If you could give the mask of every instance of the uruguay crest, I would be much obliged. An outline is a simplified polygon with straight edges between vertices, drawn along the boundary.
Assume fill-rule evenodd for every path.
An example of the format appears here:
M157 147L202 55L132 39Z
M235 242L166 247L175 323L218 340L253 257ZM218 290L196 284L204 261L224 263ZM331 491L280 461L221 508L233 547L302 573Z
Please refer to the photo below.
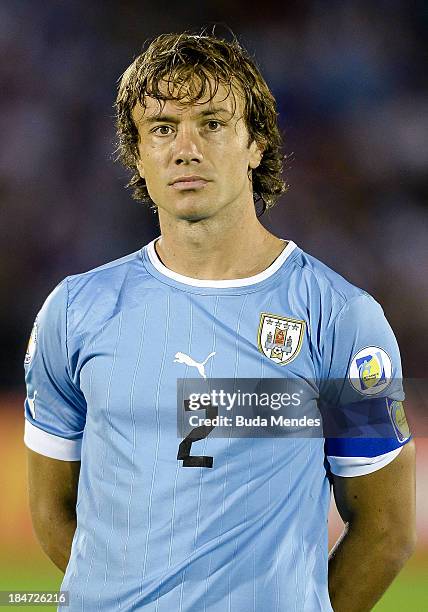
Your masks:
M299 353L302 345L305 327L304 321L288 317L284 317L268 313L261 313L258 335L258 343L259 349L265 356L278 365L284 365L292 361Z

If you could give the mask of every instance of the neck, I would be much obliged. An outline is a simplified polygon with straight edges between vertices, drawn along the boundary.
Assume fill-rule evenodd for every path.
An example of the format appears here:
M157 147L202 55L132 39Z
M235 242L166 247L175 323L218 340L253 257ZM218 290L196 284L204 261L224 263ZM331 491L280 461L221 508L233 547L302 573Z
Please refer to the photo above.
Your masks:
M228 209L225 214L219 214L213 217L197 221L189 221L172 217L159 209L161 237L156 243L156 251L163 264L172 271L197 279L223 280L249 277L262 272L275 260L285 247L285 243L266 230L257 219L252 201L250 205L235 211Z

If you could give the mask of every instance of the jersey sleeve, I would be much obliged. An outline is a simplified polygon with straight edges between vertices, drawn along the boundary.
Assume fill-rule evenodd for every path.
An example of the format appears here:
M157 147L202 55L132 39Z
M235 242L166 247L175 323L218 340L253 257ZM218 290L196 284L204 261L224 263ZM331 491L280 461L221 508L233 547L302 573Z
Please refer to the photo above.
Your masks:
M83 394L73 379L67 352L67 278L49 295L37 317L30 338L24 362L27 395L24 406L25 414L25 428L24 441L27 447L40 454L60 460L71 461L80 460L81 443L86 419L86 403Z
M326 436L325 451L332 474L346 477L359 476L373 472L385 466L398 455L403 445L411 439L403 407L404 394L403 390L401 362L397 341L380 305L369 294L361 294L345 304L332 324L326 343L320 395L329 424Z

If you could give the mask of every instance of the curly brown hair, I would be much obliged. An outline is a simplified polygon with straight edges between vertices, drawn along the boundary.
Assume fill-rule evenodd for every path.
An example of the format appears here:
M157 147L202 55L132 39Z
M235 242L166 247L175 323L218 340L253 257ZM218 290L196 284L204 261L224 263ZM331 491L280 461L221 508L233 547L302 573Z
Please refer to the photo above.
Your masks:
M115 104L118 141L115 159L134 172L127 186L133 189L133 199L148 202L156 208L149 196L145 180L139 174L137 168L139 134L131 113L138 101L144 109L146 95L156 99L161 103L172 99L192 104L209 94L208 101L214 97L220 84L227 87L230 94L237 85L243 95L244 105L244 118L249 135L249 143L255 141L263 152L261 163L252 173L253 192L256 200L262 199L262 213L273 206L278 198L287 188L281 176L283 168L282 138L278 127L276 102L258 68L236 39L230 42L213 35L186 33L160 35L152 41L144 52L138 55L119 80L118 93ZM167 91L160 92L160 83L168 85Z

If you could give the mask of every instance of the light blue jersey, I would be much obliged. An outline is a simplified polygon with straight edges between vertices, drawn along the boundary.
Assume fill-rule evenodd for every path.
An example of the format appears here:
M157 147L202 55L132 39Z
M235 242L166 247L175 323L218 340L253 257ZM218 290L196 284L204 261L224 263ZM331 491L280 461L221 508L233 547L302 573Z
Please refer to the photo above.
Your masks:
M303 612L332 611L327 588L327 518L330 501L329 469L336 475L353 477L372 472L391 462L408 439L400 420L402 392L388 393L391 379L401 379L400 357L396 341L380 307L375 300L290 242L275 262L264 272L246 279L214 281L192 279L170 271L158 260L153 241L140 251L86 273L66 278L50 295L38 315L26 356L25 444L35 452L64 461L81 460L77 507L77 526L69 562L61 588L70 592L70 612L109 612L141 610L153 612ZM177 435L177 379L196 378L288 378L317 381L321 397L325 379L347 380L334 402L335 407L374 398L389 412L397 434L394 438L364 439L205 437L192 444L191 454L212 457L212 466L187 466L177 457L181 440Z

